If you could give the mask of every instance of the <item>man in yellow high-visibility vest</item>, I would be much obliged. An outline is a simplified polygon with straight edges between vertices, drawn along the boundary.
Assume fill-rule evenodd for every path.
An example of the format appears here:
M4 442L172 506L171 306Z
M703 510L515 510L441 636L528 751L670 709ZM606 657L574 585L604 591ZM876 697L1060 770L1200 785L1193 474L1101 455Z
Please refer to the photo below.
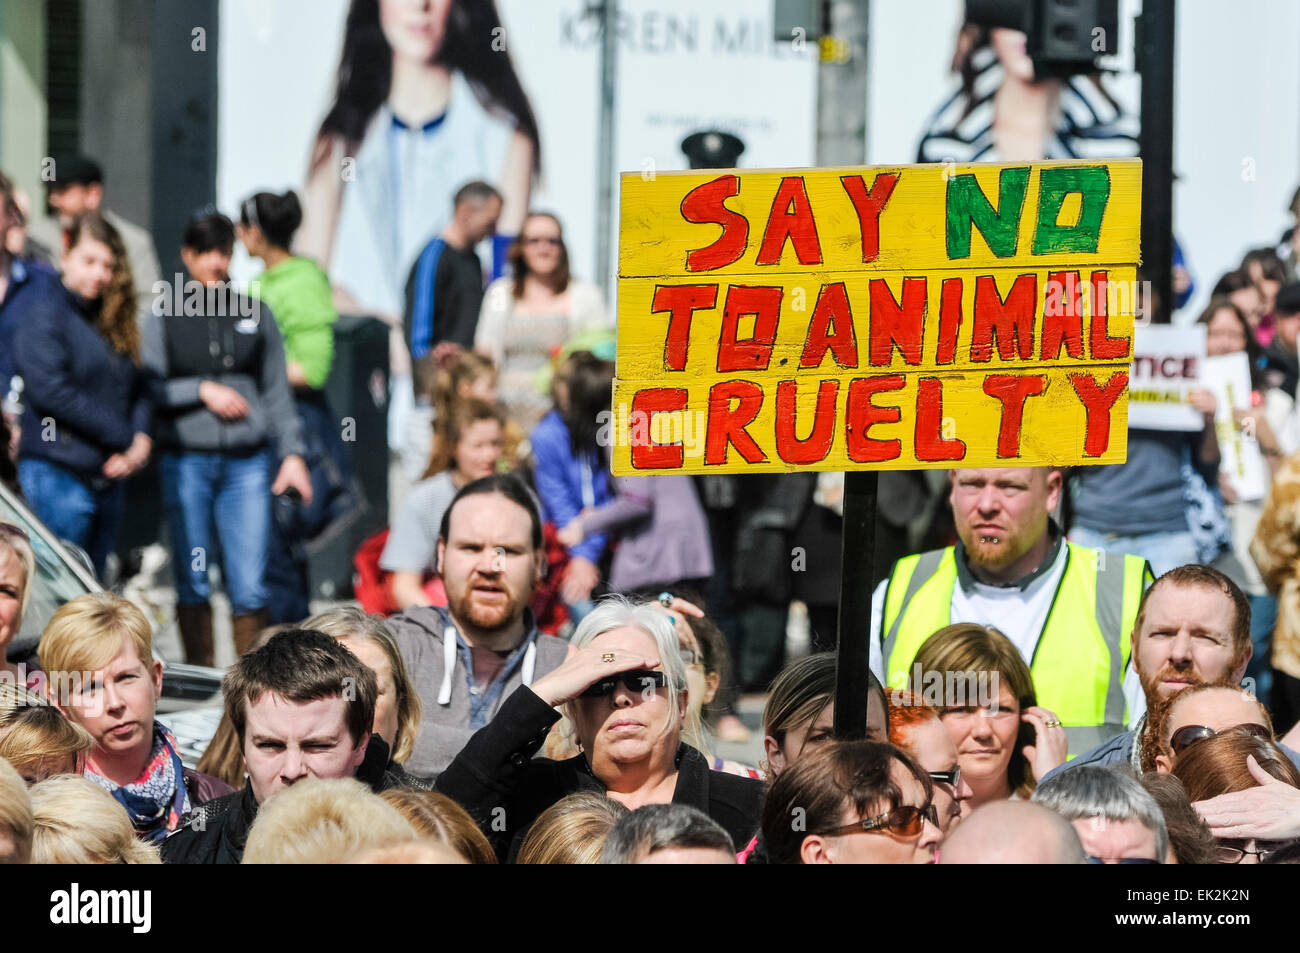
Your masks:
M973 622L998 628L1016 645L1031 668L1039 705L1052 711L1065 727L1070 754L1080 753L1123 731L1141 702L1141 686L1130 665L1131 635L1143 591L1153 579L1143 558L1094 550L1068 543L1050 515L1059 503L1063 480L1060 470L1036 468L951 470L951 500L959 541L955 546L901 558L873 596L871 666L889 687L904 687L913 679L912 662L919 648L935 631L955 622Z

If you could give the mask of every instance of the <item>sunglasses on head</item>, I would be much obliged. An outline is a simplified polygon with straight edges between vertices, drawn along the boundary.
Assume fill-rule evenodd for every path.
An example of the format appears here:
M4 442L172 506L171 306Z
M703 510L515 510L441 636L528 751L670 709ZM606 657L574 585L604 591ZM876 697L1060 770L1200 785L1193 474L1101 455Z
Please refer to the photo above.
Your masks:
M1212 737L1221 732L1207 726L1195 725L1188 725L1175 731L1170 740L1170 747L1175 754L1179 754L1186 748L1195 742L1207 738ZM1223 731L1239 730L1264 740L1273 741L1272 732L1266 727L1260 724L1248 723L1234 726Z
M906 805L878 817L863 819L855 823L819 832L825 836L835 836L856 833L888 833L903 837L912 837L920 834L926 820L938 827L937 809L930 802L921 807Z
M594 683L582 693L582 697L603 697L612 695L620 681L629 692L640 692L665 687L667 683L666 674L662 671L634 669L609 676Z

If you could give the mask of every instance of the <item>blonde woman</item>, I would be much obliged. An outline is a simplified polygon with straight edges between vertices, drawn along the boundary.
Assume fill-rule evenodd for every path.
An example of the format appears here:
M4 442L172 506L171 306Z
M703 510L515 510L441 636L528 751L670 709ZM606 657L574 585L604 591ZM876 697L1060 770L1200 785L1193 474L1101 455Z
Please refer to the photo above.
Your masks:
M0 757L0 865L30 863L34 822L28 790L18 772L4 759Z
M563 798L542 813L525 835L516 858L515 864L599 864L605 841L621 818L629 813L628 809L612 798L593 792L580 792Z
M27 533L18 526L0 521L0 671L18 682L21 676L29 687L37 687L40 674L29 675L7 660L6 653L9 645L21 630L23 618L31 593L30 581L35 577L36 565L34 553Z
M399 811L370 791L363 783L352 778L326 778L309 777L282 791L262 805L249 831L242 862L246 864L312 864L343 863L361 851L400 845L419 837Z
M61 775L41 782L29 790L35 824L32 849L32 864L160 864L158 849L138 839L128 814L112 796L92 781L73 775Z
M88 753L94 747L94 739L87 731L67 718L45 698L32 690L12 683L0 681L0 759L6 760L18 771L29 786L59 774L82 774Z
M152 654L152 628L143 613L133 603L107 592L95 592L72 599L54 614L41 638L37 653L49 682L50 696L67 716L89 732L95 742L86 766L86 775L120 803L143 839L155 843L180 826L182 817L195 806L231 791L229 785L183 766L174 735L154 716L162 687L162 664Z

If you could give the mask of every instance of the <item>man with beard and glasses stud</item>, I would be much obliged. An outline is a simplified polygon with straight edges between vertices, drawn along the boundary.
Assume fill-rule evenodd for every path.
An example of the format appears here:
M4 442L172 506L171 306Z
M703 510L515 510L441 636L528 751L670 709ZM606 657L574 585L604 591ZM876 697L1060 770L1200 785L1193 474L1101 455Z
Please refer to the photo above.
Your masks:
M1203 565L1184 565L1161 576L1144 594L1133 631L1133 663L1144 694L1144 709L1133 730L1114 737L1054 770L1042 780L1046 781L1059 772L1085 763L1103 766L1127 764L1140 774L1143 738L1156 727L1146 712L1189 686L1205 683L1240 684L1252 655L1249 602L1240 588L1221 572ZM1300 768L1300 755L1282 746L1290 758Z
M544 556L541 521L533 495L516 476L494 475L467 484L456 495L442 518L437 550L437 569L445 583L448 607L414 607L388 620L413 684L424 705L417 743L405 766L408 773L431 780L442 772L477 730L489 723L508 696L559 666L567 656L567 642L539 633L529 604L543 576Z
M899 559L873 595L871 667L888 686L922 692L922 685L914 685L913 662L921 645L937 631L957 622L994 626L1010 639L1030 666L1039 704L1057 717L1037 728L1065 727L1070 753L1085 751L1123 731L1140 689L1130 668L1130 636L1143 589L1152 581L1148 565L1139 557L1101 552L1069 543L1051 516L1062 495L1062 472L1047 468L991 468L950 470L950 499L959 540L956 545ZM945 700L940 707L965 702Z

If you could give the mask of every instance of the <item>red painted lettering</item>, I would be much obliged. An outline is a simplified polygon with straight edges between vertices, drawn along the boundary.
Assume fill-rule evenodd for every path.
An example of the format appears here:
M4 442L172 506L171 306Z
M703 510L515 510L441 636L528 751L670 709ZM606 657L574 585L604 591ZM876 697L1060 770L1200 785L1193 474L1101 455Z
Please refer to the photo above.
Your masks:
M782 180L772 203L766 228L756 260L757 265L774 265L779 263L787 239L792 243L800 264L821 264L822 257L814 219L803 178L799 176L786 176Z
M669 310L670 314L664 349L664 370L683 371L687 358L690 328L694 310L709 309L716 307L717 285L656 286L651 308L652 314Z
M639 391L633 396L630 419L635 420L642 414L648 422L655 414L685 410L688 392L684 389L668 388L648 388ZM631 444L631 466L636 469L656 469L679 468L683 465L683 446L681 442L664 445L632 439ZM645 433L651 432L647 425Z
M1107 308L1107 271L1099 270L1091 273L1092 322L1090 328L1091 357L1098 360L1124 358L1130 354L1130 341L1126 338L1114 338L1109 335Z
M1044 307L1044 320L1040 358L1045 361L1058 360L1063 344L1069 357L1081 360L1084 356L1083 331L1082 287L1079 272L1051 272L1048 276Z
M984 380L983 389L986 394L1002 402L1002 410L997 449L997 456L1004 458L1019 457L1024 403L1028 397L1042 394L1046 386L1046 378L1041 375L990 375Z
M942 381L938 378L929 377L918 380L918 387L915 429L915 455L919 461L963 460L966 452L966 442L956 438L946 438L942 436L943 411L942 398Z
M873 394L902 389L906 385L903 375L881 375L854 379L849 384L846 407L847 456L856 463L878 462L897 459L901 452L901 441L897 439L879 439L868 436L871 427L877 423L898 423L902 417L899 407L879 407L872 403Z
M1112 375L1103 389L1090 374L1070 374L1071 384L1086 410L1086 432L1084 449L1087 456L1102 456L1108 448L1110 432L1110 411L1128 384L1128 372L1119 370Z
M994 276L982 275L976 278L971 355L971 361L986 362L993 358L992 342L996 335L999 358L1003 360L1017 359L1032 360L1034 332L1037 277L1033 273L1017 276L1005 299L1000 296Z
M836 363L843 368L855 368L858 363L857 342L845 285L842 281L825 285L820 290L811 320L799 366L806 368L815 368L820 366L828 349L832 352Z
M738 194L740 185L739 176L724 175L692 189L683 199L680 208L682 216L686 221L697 224L717 224L722 226L723 232L712 244L689 252L686 261L686 271L697 272L713 270L734 263L743 255L748 241L748 221L741 215L725 207L725 199Z
M733 285L728 289L718 347L717 370L723 372L765 369L770 360L778 325L783 289L779 287ZM754 337L737 340L739 320L742 315L755 315Z
M870 364L877 366L887 366L892 362L893 348L897 347L907 364L920 365L926 305L926 278L909 278L903 279L902 300L901 306L895 299L886 281L882 279L871 279L869 286L870 319L869 326L869 348Z
M936 354L936 363L941 364L951 364L954 360L959 331L962 320L962 305L963 283L961 277L944 279L941 286L940 318Z
M878 173L873 180L870 192L866 189L862 177L858 175L841 177L841 181L853 204L858 216L861 236L862 259L864 263L874 261L879 254L879 218L891 195L898 178L896 173Z
M735 446L743 459L750 463L763 463L768 459L745 428L754 421L762 406L763 392L760 385L749 381L724 381L712 386L709 391L706 430L705 465L722 465L727 462L728 446ZM731 405L733 400L740 402L733 410Z
M839 382L835 380L824 380L819 383L813 418L813 426L809 436L802 440L797 437L797 381L785 380L777 384L775 416L775 437L777 454L784 461L791 464L814 464L824 459L830 451L834 435L837 411L836 406Z

